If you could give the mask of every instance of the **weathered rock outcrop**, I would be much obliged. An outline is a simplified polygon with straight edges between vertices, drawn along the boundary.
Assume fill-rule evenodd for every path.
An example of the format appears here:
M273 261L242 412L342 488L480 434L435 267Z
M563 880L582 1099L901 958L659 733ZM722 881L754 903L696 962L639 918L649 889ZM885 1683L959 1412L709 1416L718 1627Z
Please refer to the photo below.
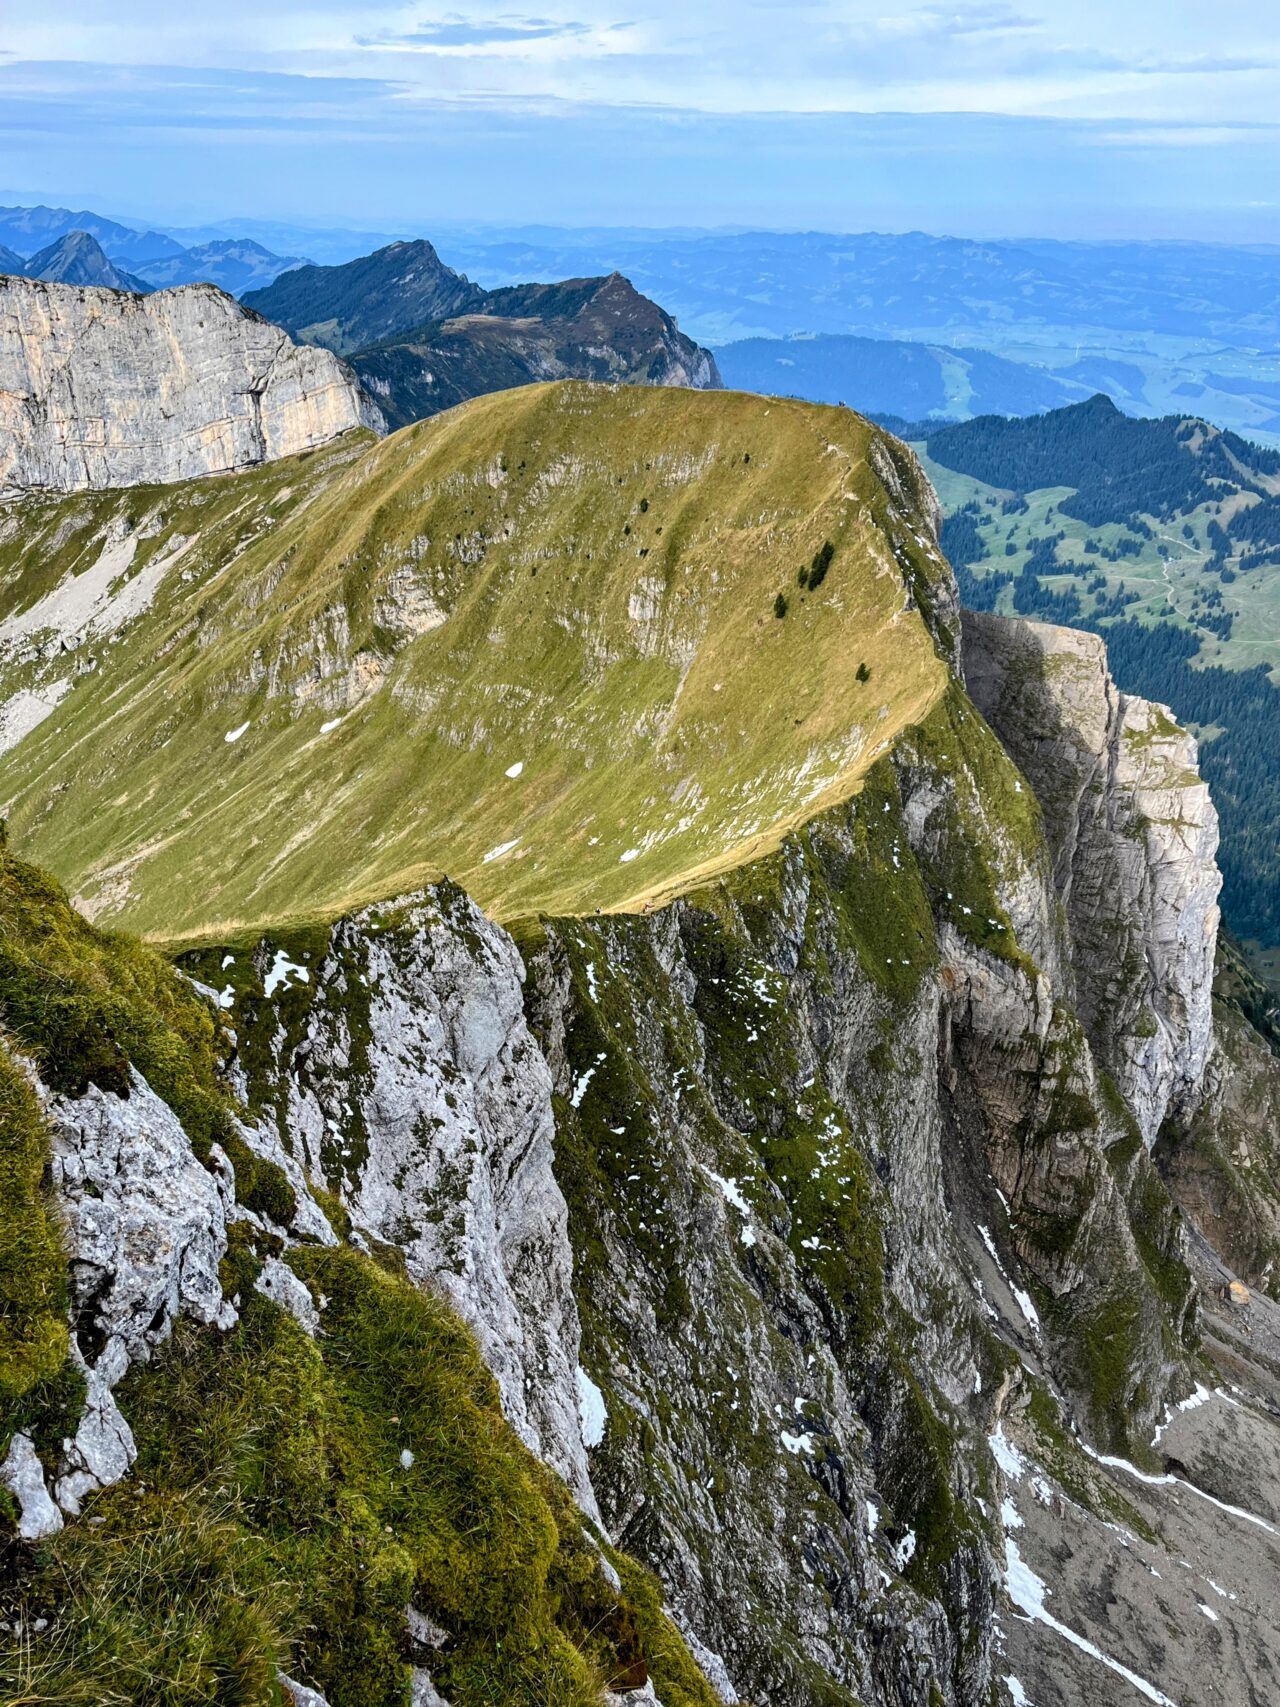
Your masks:
M1038 623L967 613L963 662L969 691L1027 777L1041 802L1054 863L1054 879L1069 921L1079 1014L1094 1050L1136 1115L1148 1148L1168 1113L1197 1093L1211 1040L1211 995L1218 920L1217 815L1197 769L1196 741L1160 706L1118 692L1108 673L1104 643L1095 636Z
M445 1293L472 1327L499 1384L507 1417L530 1446L563 1476L587 1511L595 1507L582 1439L576 1374L579 1335L565 1201L552 1169L554 1127L550 1072L526 1025L522 1002L523 967L510 939L458 890L447 887L352 915L333 931L322 954L297 963L267 954L232 962L225 974L246 987L243 1024L273 1025L274 1004L255 1012L260 971L273 984L286 1018L267 1053L259 1047L250 1089L278 1111L276 1122L265 1115L246 1139L283 1166L305 1192L304 1177L327 1180L340 1191L358 1229L402 1250L412 1279Z
M74 1438L67 1441L55 1496L64 1513L77 1514L86 1493L120 1480L135 1458L134 1438L112 1392L130 1366L167 1338L180 1314L226 1329L236 1321L235 1310L224 1298L217 1269L226 1248L226 1226L233 1209L233 1174L224 1156L212 1170L200 1164L175 1114L135 1072L127 1098L91 1085L81 1098L49 1097L48 1114L53 1133L53 1181L63 1212L70 1271L74 1355L85 1371L86 1405Z
M189 286L144 297L119 292L8 277L0 279L0 490L41 488L62 491L146 483L165 483L243 468L319 446L358 426L382 429L382 418L346 367L326 350L301 345L212 286Z

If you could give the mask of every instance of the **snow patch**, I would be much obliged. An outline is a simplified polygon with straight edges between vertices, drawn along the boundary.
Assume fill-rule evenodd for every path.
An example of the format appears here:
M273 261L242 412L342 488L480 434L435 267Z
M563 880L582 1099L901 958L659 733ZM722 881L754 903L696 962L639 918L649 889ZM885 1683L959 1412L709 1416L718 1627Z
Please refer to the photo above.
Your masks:
M1183 1478L1168 1473L1158 1475L1142 1471L1130 1462L1115 1456L1098 1453L1081 1439L1077 1444L1093 1460L1110 1468L1116 1469L1148 1485L1155 1486L1178 1486L1213 1505L1225 1513L1252 1524L1273 1535L1280 1533L1273 1525L1258 1515L1247 1510L1224 1502Z
M576 1370L576 1381L581 1434L584 1445L589 1448L599 1446L603 1440L608 1420L606 1404L602 1392L579 1364Z
M267 974L264 987L264 994L270 999L281 986L287 986L292 978L296 977L299 983L310 983L310 974L307 968L291 961L283 950L277 950L273 963Z
M1025 1462L1018 1449L1005 1437L1002 1422L988 1438L988 1443L994 1459L1004 1474L1010 1479L1016 1481L1021 1480L1026 1468Z
M1006 1535L1006 1588L1015 1607L1028 1620L1042 1624L1125 1680L1145 1698L1161 1707L1178 1707L1174 1701L1150 1682L1098 1648L1048 1611L1045 1602L1050 1591L1045 1583L1022 1558L1016 1542Z
M1172 1407L1165 1419L1157 1428L1153 1437L1153 1445L1158 1445L1166 1431L1178 1415L1204 1405L1220 1394L1198 1382L1192 1394Z
M514 840L498 845L484 854L481 863L486 864L504 856L517 846L520 838L515 838Z

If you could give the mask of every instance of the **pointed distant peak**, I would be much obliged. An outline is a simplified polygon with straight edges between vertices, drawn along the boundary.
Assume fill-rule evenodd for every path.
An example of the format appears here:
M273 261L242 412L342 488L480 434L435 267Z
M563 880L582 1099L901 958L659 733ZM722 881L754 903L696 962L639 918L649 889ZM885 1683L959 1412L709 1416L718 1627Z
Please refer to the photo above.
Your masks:
M374 252L373 259L380 257L394 257L398 260L429 263L447 272L453 271L442 261L436 248L428 239L422 238L400 240Z
M115 266L94 237L83 229L73 229L31 257L25 264L25 276L42 281L113 289L145 294L152 288L143 281Z

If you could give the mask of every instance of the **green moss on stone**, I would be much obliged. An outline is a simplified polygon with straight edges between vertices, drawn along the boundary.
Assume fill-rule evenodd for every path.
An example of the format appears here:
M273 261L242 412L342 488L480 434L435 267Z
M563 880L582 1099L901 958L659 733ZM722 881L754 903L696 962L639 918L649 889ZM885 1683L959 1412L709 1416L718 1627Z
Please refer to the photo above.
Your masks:
M0 1695L111 1707L277 1701L277 1667L310 1682L336 1707L401 1707L409 1686L403 1610L410 1603L449 1631L449 1649L430 1666L438 1687L458 1707L594 1707L607 1678L632 1686L653 1671L676 1707L710 1707L714 1700L645 1582L631 1571L621 1597L609 1589L565 1489L514 1437L471 1336L444 1303L388 1276L358 1252L312 1248L293 1251L288 1260L325 1305L323 1336L311 1341L288 1315L252 1293L229 1337L182 1322L150 1366L133 1369L118 1392L140 1447L134 1476L93 1499L91 1518L49 1540L4 1591L0 1632L43 1616L51 1626L38 1644L0 1633Z

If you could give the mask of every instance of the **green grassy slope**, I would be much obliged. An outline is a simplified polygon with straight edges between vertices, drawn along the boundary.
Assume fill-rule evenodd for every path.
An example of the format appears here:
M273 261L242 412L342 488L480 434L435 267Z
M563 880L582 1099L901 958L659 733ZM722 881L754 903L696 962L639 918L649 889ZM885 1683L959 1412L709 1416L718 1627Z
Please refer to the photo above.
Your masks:
M122 1483L93 1496L87 1514L33 1547L15 1540L13 1496L0 1490L0 1701L87 1707L206 1707L213 1702L282 1707L278 1669L315 1683L335 1707L404 1707L411 1683L404 1608L411 1603L448 1633L448 1654L431 1654L432 1675L455 1707L597 1707L603 1685L653 1681L670 1707L713 1707L714 1696L662 1609L659 1587L632 1559L608 1550L626 1586L611 1589L567 1490L516 1437L470 1333L444 1300L411 1286L391 1246L378 1254L294 1240L286 1258L324 1310L323 1332L310 1339L288 1313L254 1293L254 1281L282 1241L250 1219L236 1222L220 1272L225 1294L240 1305L240 1324L227 1335L187 1320L116 1391L137 1439L139 1462ZM49 1178L49 1124L21 1060L36 1065L46 1085L74 1097L91 1083L122 1095L136 1069L176 1113L200 1156L218 1139L234 1163L238 1201L290 1223L296 1201L282 1174L236 1138L219 1067L231 1041L206 1001L153 949L86 924L51 877L12 856L0 832L0 1458L19 1429L29 1434L50 1476L85 1404L85 1380L69 1351L67 1258Z
M161 937L186 939L339 910L447 871L497 915L637 907L774 845L792 824L850 793L903 726L922 719L948 674L919 608L945 570L933 549L909 459L850 412L731 393L599 388L570 383L495 394L392 437L215 483L37 505L0 533L0 688L0 702L19 687L72 684L55 710L6 756L1 807L27 852L56 871L90 911ZM74 654L57 655L50 625L94 568L104 537L120 542L125 515L142 542L113 585L125 594L152 565L151 603L111 636L89 624ZM817 590L797 580L829 542L830 564Z

